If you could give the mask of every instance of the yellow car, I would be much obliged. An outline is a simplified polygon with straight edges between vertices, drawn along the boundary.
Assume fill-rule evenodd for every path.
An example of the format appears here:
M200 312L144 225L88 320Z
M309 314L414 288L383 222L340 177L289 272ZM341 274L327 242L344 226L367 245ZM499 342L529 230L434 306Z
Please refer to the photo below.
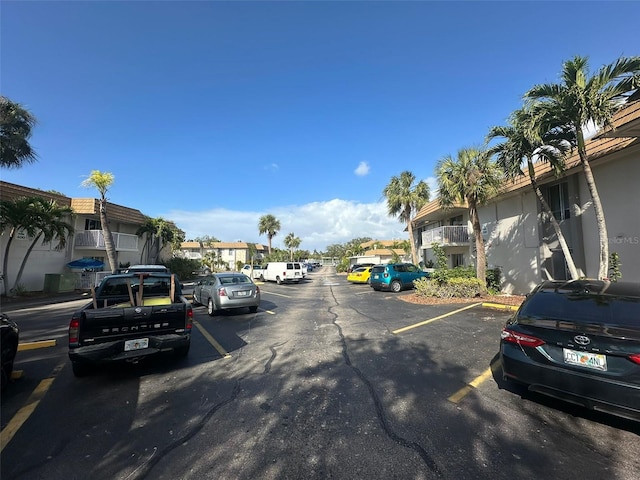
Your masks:
M347 275L347 280L352 283L369 283L370 274L373 267L361 267L354 270Z

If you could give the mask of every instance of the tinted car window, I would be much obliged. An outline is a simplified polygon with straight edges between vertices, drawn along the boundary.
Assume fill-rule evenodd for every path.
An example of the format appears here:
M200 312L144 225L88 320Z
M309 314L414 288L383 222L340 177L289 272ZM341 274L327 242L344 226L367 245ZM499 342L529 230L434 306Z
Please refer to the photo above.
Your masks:
M407 270L405 265L394 265L393 267L394 271L399 272L406 272Z
M585 323L607 323L619 325L638 325L638 312L640 308L640 299L580 293L562 294L541 291L535 294L525 304L519 316L524 318L549 319Z
M406 269L406 271L411 272L417 272L418 270L418 268L414 265L410 264L412 265L405 265Z
M374 266L372 269L372 273L380 273L384 272L385 267L381 265L377 265L379 266Z

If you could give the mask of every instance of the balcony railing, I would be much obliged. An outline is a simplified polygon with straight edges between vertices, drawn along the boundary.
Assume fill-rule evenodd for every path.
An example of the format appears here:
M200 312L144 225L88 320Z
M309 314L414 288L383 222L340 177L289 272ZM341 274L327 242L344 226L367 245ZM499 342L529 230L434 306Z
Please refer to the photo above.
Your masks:
M86 230L75 234L75 248L86 249L96 249L105 250L104 237L102 230ZM113 239L116 251L138 251L138 245L139 237L136 235L112 232Z
M470 244L469 235L467 226L443 226L428 230L422 232L422 246L425 248L431 248L431 244L435 242L443 246L447 246L466 245Z

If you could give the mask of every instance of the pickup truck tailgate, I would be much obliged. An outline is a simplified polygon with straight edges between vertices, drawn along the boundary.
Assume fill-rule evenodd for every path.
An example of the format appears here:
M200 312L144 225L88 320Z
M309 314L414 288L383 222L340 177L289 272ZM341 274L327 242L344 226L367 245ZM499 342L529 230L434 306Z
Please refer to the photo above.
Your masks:
M187 317L187 304L176 303L167 305L141 306L118 308L103 308L92 310L85 310L82 315L80 333L79 344L82 345L84 340L91 339L92 344L111 341L126 337L131 337L137 334L144 334L158 335L185 331Z

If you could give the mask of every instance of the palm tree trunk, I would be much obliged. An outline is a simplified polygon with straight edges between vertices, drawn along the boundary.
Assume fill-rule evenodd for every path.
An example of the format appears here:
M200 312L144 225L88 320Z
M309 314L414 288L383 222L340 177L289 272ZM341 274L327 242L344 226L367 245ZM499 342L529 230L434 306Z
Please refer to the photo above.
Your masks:
M5 294L6 296L9 292L8 285L8 273L7 275L9 253L10 247L16 233L16 227L12 227L10 232L8 238L5 248L5 253L3 261L3 268L2 272Z
M28 248L22 261L17 275L14 284L13 289L16 289L19 284L22 275L29 256L31 252L35 246L37 242L42 235L41 231L34 239Z
M413 233L413 228L412 223L410 220L408 223L407 221L407 225L409 236L409 240L411 249L412 261L415 265L419 265L416 246Z
M553 227L559 242L567 264L572 281L580 278L565 238L561 230L560 226L552 212L538 185L534 172L532 162L528 159L529 172L530 180L534 191L541 205L544 212L548 217Z
M271 255L272 249L272 235L268 235L268 239L269 255Z
M486 256L483 238L477 210L477 206L473 202L469 202L469 212L476 244L476 277L482 281L483 290L486 290Z
M99 207L100 209L100 217L105 245L106 252L111 270L114 274L117 270L117 256L112 236L108 222L106 211L106 200L101 198Z

